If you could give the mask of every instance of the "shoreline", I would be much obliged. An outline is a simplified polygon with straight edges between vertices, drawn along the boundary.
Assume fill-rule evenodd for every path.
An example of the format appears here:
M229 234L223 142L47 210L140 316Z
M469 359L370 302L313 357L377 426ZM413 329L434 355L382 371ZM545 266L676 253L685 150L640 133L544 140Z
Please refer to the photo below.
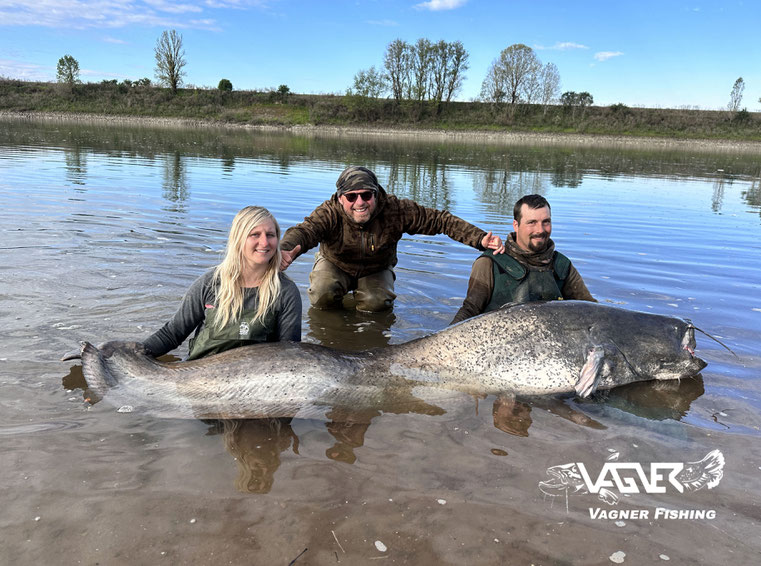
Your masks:
M35 122L60 122L147 126L151 127L224 129L240 131L280 132L304 136L410 138L425 141L452 141L468 143L586 147L618 147L630 149L660 149L761 154L761 142L719 139L694 139L626 136L622 135L548 133L530 132L465 130L441 130L379 127L312 125L269 125L237 124L217 121L172 117L158 117L56 112L24 112L0 110L0 120L23 120Z

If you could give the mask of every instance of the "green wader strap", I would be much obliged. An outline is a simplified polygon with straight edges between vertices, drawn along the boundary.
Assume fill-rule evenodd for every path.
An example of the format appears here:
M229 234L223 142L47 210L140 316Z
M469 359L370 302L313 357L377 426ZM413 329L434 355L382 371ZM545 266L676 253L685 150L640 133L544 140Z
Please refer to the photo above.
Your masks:
M238 347L263 342L272 342L277 340L277 324L275 314L271 309L265 316L263 321L258 321L255 325L251 322L255 314L255 309L244 310L238 318L230 321L221 329L217 329L214 323L218 310L214 307L205 309L205 321L202 330L189 342L189 353L188 360L196 359Z
M481 255L492 260L494 280L494 286L491 299L486 308L485 312L498 309L505 304L513 302L522 303L533 301L562 299L562 289L569 273L571 262L567 257L558 252L554 252L553 263L553 269L549 271L540 271L527 268L510 255L506 254L495 255L489 250Z

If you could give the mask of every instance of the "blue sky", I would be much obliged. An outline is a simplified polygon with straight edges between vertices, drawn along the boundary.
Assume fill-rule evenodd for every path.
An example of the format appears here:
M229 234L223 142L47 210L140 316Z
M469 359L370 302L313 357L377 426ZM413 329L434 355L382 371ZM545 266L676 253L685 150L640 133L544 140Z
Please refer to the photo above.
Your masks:
M82 80L154 78L154 46L162 30L175 29L182 34L186 55L186 83L198 86L216 86L221 78L228 78L236 89L275 89L283 83L298 93L344 93L358 70L381 65L386 46L397 37L412 43L422 36L431 40L461 41L470 55L470 65L459 100L476 99L490 63L509 45L521 42L533 48L542 63L553 62L559 69L562 91L589 91L600 106L620 102L632 106L717 109L726 108L735 79L742 76L746 85L742 105L752 111L761 110L761 40L759 36L761 1L646 0L634 1L506 0L355 0L351 1L263 0L43 0L0 0L0 76L33 80L54 80L58 58L68 53L79 61Z

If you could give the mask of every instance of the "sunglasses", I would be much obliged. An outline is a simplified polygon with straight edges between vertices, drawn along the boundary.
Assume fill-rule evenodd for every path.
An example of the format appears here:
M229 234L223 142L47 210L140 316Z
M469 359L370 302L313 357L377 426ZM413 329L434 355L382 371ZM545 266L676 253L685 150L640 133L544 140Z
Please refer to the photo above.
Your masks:
M357 193L358 192L350 193L346 193L342 196L344 196L348 202L353 203L357 200L357 197L361 198L365 202L369 202L375 195L375 191L366 190L368 191L364 191Z

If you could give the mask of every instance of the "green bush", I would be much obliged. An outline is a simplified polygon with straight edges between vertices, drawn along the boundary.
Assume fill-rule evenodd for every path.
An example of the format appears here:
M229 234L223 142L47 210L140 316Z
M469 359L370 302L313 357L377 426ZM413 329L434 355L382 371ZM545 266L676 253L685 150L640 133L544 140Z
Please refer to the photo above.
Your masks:
M233 90L233 86L230 80L224 78L219 81L218 88L218 90L222 91L226 91L229 92Z
M732 118L732 122L736 124L749 124L753 121L750 113L744 108L736 113Z
M611 113L610 114L623 116L628 115L632 113L631 109L626 105L622 103L612 104L609 108Z

